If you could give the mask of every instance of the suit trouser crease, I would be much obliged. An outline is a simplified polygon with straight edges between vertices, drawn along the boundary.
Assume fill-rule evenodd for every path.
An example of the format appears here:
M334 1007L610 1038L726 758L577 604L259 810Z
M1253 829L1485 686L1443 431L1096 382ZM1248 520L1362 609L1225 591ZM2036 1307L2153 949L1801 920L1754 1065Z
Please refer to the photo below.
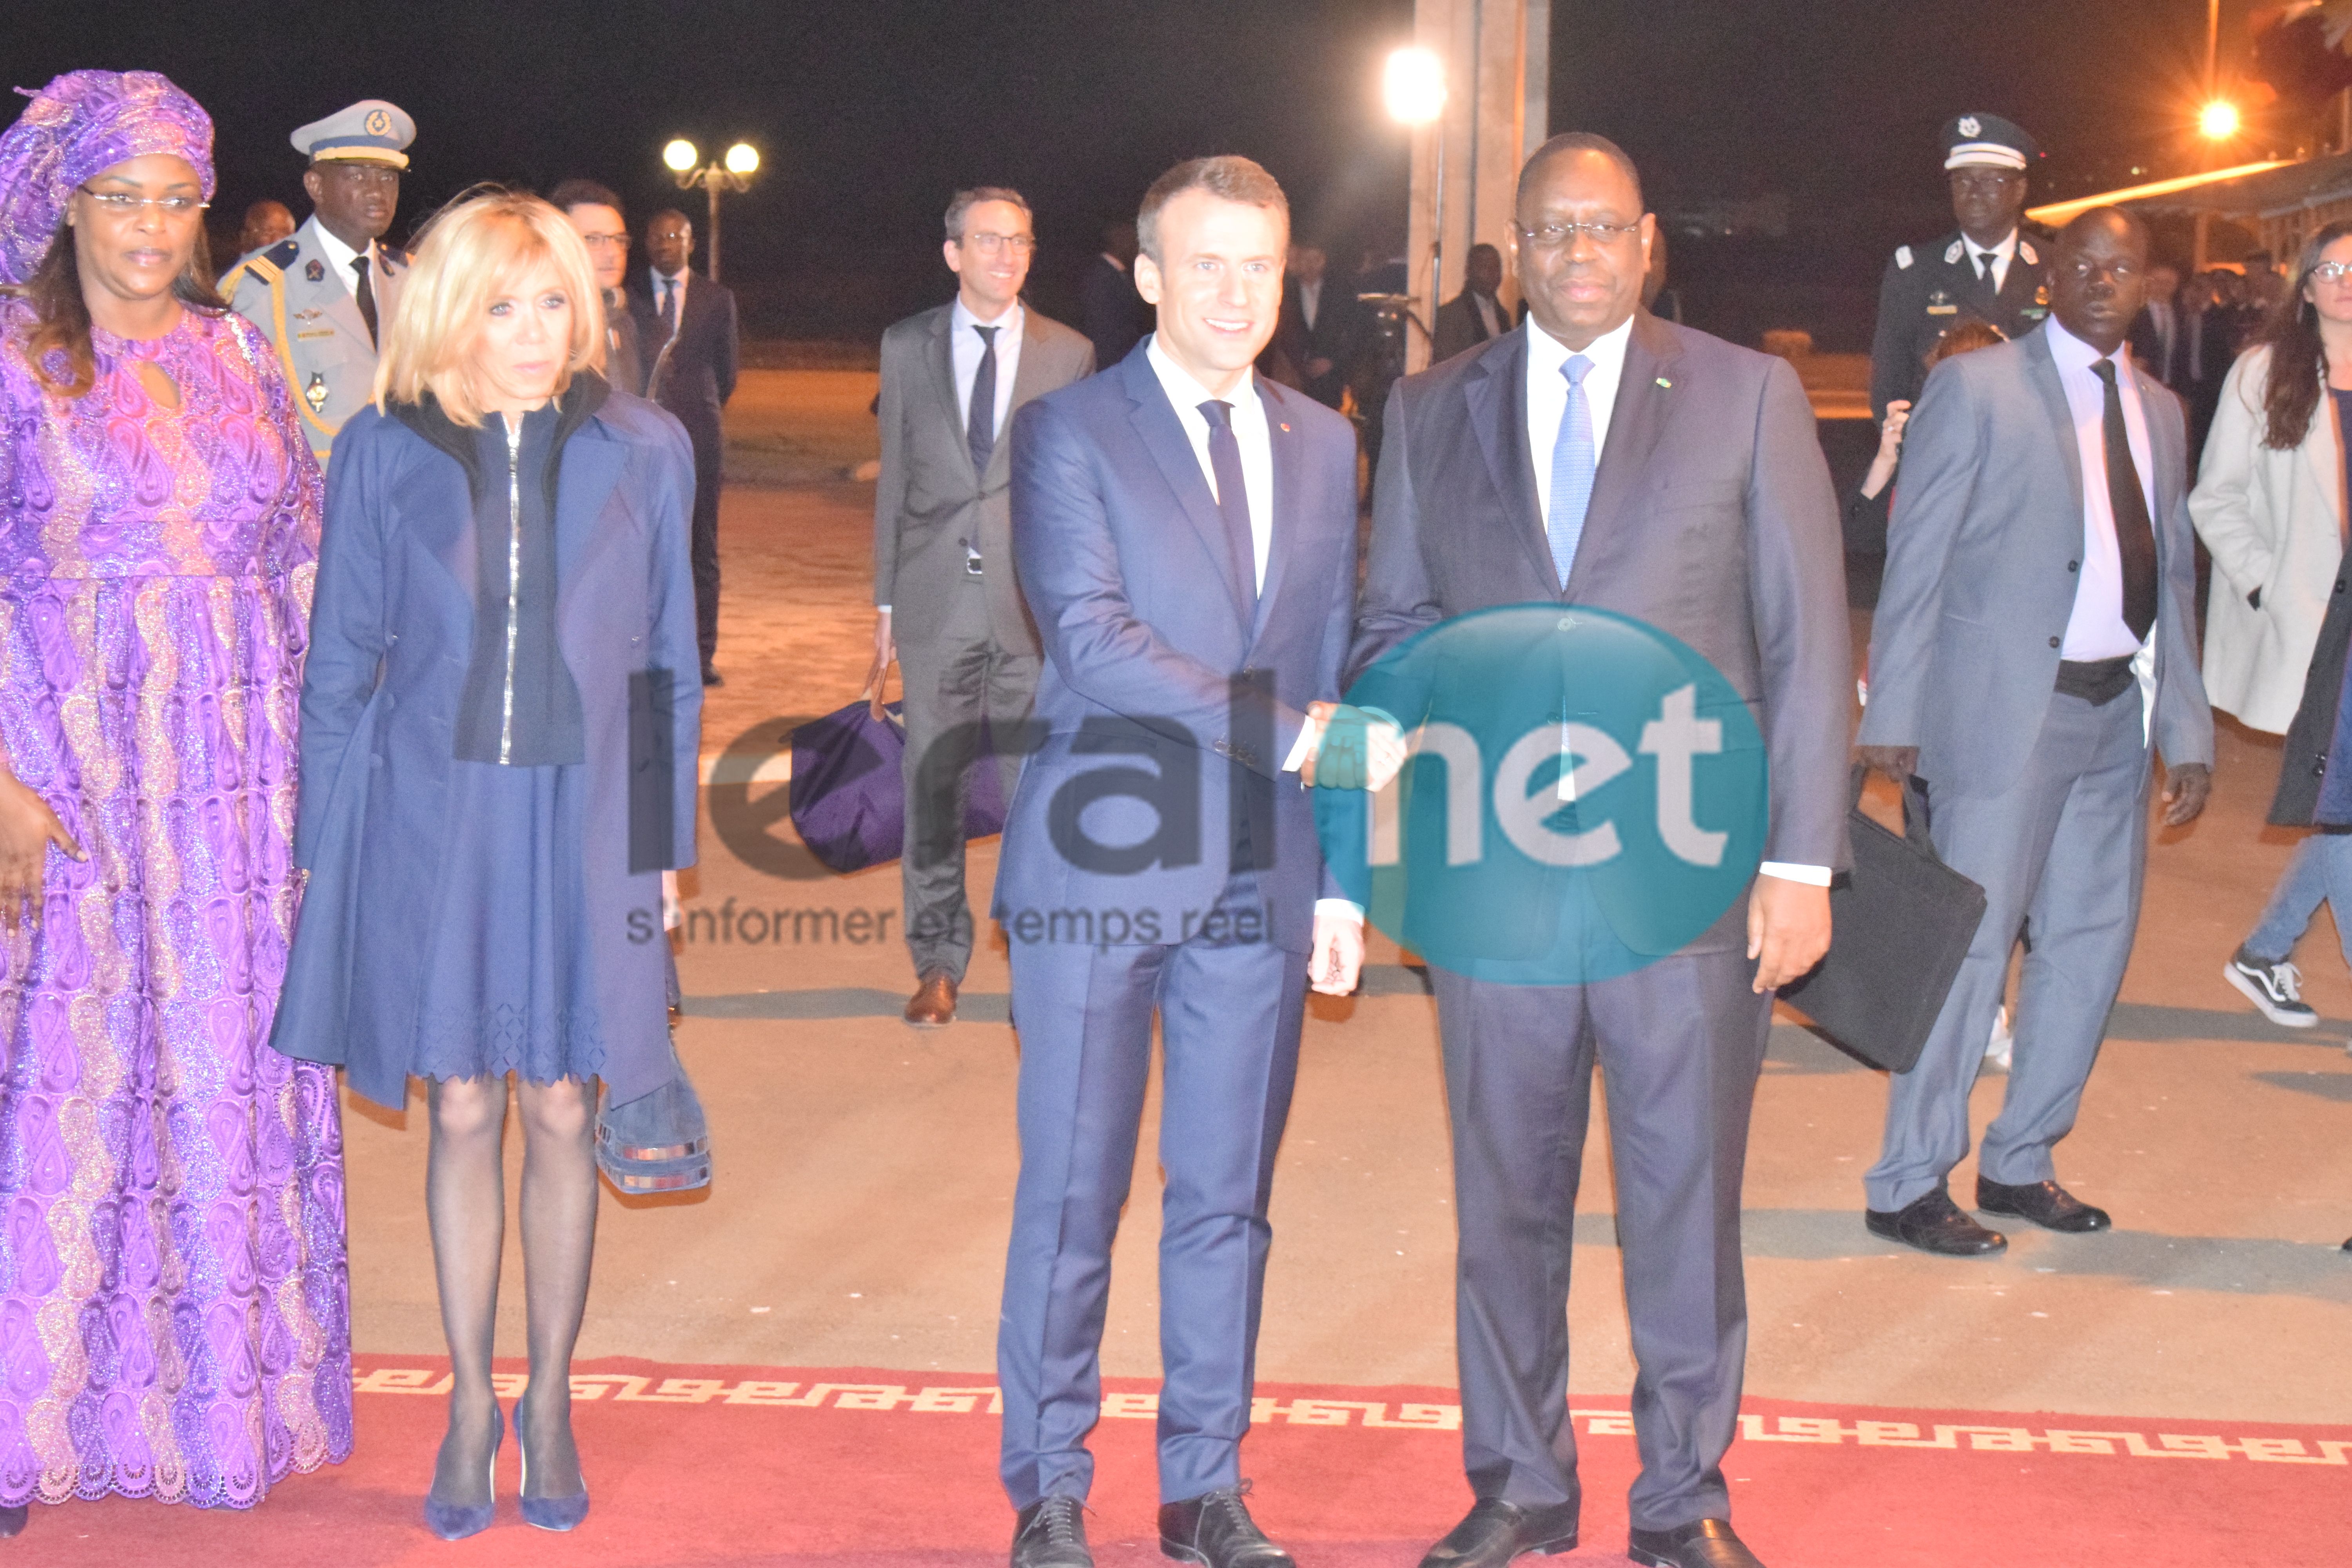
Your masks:
M1870 1208L1895 1212L1941 1185L1969 1149L1969 1098L2021 931L2031 932L2012 1024L2012 1057L2001 1110L1984 1134L1979 1173L1998 1184L2030 1184L2055 1178L2053 1147L2071 1131L2128 961L2137 924L2146 856L2151 753L2145 741L2140 694L2136 689L2102 707L2056 693L2020 778L1997 795L1935 795L1931 837L1947 863L1985 888L1987 910L1916 1067L1891 1079L1883 1154L1864 1178Z
M965 818L971 766L984 725L996 736L1001 799L1011 801L1023 758L1009 742L1029 715L1042 664L1037 655L1008 653L989 636L977 579L944 635L899 645L906 742L901 769L907 816L901 866L906 940L917 975L943 970L961 986L974 942L974 920L967 894Z
M1086 1496L1094 1468L1084 1441L1099 1415L1099 1347L1108 1302L1111 1249L1131 1179L1150 1068L1152 1010L1160 1009L1165 1063L1160 1159L1165 1172L1160 1271L1162 1376L1157 1441L1163 1500L1180 1500L1238 1483L1238 1447L1249 1425L1255 1349L1271 1232L1265 1216L1275 1157L1295 1080L1306 959L1268 945L1197 942L1119 948L1017 943L1013 951L1014 1007L1023 1047L1018 1105L1022 1152L999 1340L1003 1482L1016 1509L1048 1495Z
M1635 1528L1666 1530L1729 1511L1719 1464L1735 1434L1747 1343L1739 1209L1748 1123L1769 1019L1769 1002L1749 991L1749 964L1738 950L1680 952L1610 981L1561 988L1481 983L1434 969L1454 1141L1458 1227L1457 1312L1465 1467L1475 1492L1533 1509L1580 1502L1575 1445L1566 1406L1570 1349L1566 1317L1574 1242L1574 1212L1596 1053L1607 1095L1625 1289L1638 1371L1632 1403L1642 1468L1628 1498Z

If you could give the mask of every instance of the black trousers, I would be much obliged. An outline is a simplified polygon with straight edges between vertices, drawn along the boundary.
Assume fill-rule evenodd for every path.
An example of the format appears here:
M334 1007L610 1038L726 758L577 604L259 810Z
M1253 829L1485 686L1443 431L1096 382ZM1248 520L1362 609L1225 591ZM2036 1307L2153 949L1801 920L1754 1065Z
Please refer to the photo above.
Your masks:
M695 468L695 489L690 532L691 566L696 599L698 646L703 667L708 671L713 664L718 637L720 578L718 536L719 494L722 483L723 437L718 426L688 425Z

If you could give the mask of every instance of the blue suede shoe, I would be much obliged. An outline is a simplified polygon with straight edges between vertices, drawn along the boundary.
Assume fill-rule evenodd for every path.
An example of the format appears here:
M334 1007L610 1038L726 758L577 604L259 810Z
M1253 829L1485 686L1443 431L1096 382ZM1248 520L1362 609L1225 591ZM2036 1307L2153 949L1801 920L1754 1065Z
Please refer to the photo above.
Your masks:
M425 1503L424 1515L427 1530L445 1542L461 1540L484 1531L493 1521L495 1514L495 1471L498 1450L502 1444L505 1431L504 1411L493 1403L498 1426L488 1466L491 1500L480 1505L457 1505L444 1503L429 1492Z
M522 1404L519 1401L515 1414L515 1425L521 1459L522 1478L519 1500L524 1522L538 1529L560 1532L572 1530L583 1521L589 1510L589 1497L583 1481L580 1493L558 1498L534 1498L528 1494L529 1447Z

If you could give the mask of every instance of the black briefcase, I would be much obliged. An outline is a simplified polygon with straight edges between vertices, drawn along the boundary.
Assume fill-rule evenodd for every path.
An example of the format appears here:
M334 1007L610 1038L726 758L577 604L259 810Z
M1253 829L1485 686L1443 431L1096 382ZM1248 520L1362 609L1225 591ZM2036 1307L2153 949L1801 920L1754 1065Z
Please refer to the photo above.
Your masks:
M1983 889L1943 862L1929 840L1927 784L1914 775L1905 791L1905 834L1895 835L1860 809L1864 770L1854 768L1850 818L1853 866L1850 880L1832 890L1832 938L1824 961L1803 978L1780 989L1780 998L1802 1013L1832 1041L1873 1066L1901 1072L1916 1065L1983 916L1987 902Z

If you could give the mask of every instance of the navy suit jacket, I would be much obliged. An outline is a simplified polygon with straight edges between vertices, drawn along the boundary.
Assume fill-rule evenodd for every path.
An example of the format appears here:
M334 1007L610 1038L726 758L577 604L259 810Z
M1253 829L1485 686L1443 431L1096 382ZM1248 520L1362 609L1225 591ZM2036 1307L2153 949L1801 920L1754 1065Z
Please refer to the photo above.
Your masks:
M1309 950L1314 900L1328 891L1307 790L1281 770L1313 700L1336 700L1351 629L1357 556L1355 434L1345 418L1296 392L1254 377L1270 420L1273 453L1272 539L1264 588L1254 606L1234 575L1222 518L1193 448L1147 358L1148 340L1114 368L1026 403L1013 418L1012 531L1016 570L1047 656L1034 705L1038 731L1008 815L993 908L1015 941L1075 940L1082 910L1107 941L1173 942L1195 933L1233 873L1242 823L1267 910L1267 939L1294 952Z

